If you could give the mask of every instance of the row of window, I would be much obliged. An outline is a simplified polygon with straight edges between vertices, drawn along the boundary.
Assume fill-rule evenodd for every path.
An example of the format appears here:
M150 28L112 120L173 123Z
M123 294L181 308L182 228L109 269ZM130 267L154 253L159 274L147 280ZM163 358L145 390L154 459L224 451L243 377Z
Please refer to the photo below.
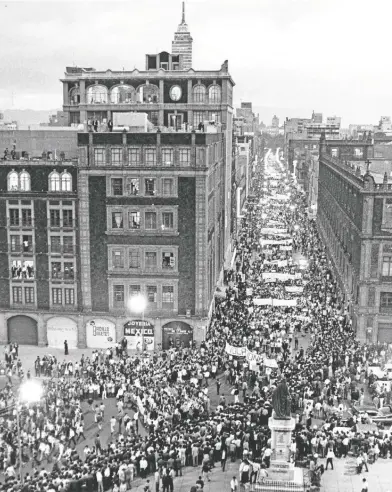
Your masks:
M121 178L110 178L110 190L109 194L115 196L156 196L160 195L165 196L177 196L177 191L176 187L177 181L173 178L150 178L128 177L124 178L120 177Z
M64 170L61 174L56 171L50 173L48 180L49 191L54 192L72 192L72 178L71 174ZM31 179L30 175L27 171L23 170L19 173L13 170L8 174L7 181L7 191L31 191Z
M168 210L166 207L156 207L152 210L151 207L121 207L108 207L108 230L128 230L135 231L139 230L150 231L154 231L158 230L170 232L177 232L177 210L173 208Z
M31 259L11 259L11 278L15 280L34 280L36 276L35 260ZM50 278L53 280L66 280L73 281L75 277L74 260L60 260L50 261Z
M146 246L142 247L123 247L111 246L109 249L109 270L114 271L130 270L134 272L139 271L164 272L174 272L178 270L178 248L174 247L150 247Z
M62 287L58 288L51 288L51 304L57 306L73 306L75 303L75 290L72 288L65 288ZM12 294L11 298L12 304L21 305L27 304L25 305L35 304L35 287L28 287L12 286Z
M139 284L132 284L128 286L123 284L114 284L112 288L112 308L124 308L127 300L131 297L136 295L145 294L147 301L147 310L165 309L170 310L175 309L176 305L175 287L172 285L148 285L142 286Z
M75 254L75 243L73 235L62 235L60 236L50 236L49 241L49 252L52 254ZM26 254L34 252L33 236L24 234L11 234L9 239L10 249L10 253L21 254Z
M180 148L175 151L171 148L161 148L161 165L164 167L172 167L176 164L182 167L190 165L191 159L191 148ZM155 166L157 163L157 148L146 148L134 147L132 148L128 148L127 163L132 166L137 166L141 164L143 159L143 163L147 166ZM94 161L95 165L123 165L123 155L124 149L121 147L112 147L110 150L110 158L107 154L107 151L105 147L94 147Z
M49 210L49 227L54 228L72 228L75 226L74 219L74 215L73 210L63 209L58 209L54 210ZM30 228L34 226L34 222L32 213L32 209L28 208L9 208L9 223L10 227L23 227Z
M104 85L96 84L87 88L86 93L86 100L87 104L106 104L109 102L113 104L148 103L160 103L160 94L159 87L153 84L142 85L136 89L132 85L123 84L114 87L110 90ZM194 103L200 103L221 104L221 87L215 84L208 87L200 84L193 87L192 92L192 99ZM71 105L76 105L80 104L80 89L75 87L70 90L69 96Z

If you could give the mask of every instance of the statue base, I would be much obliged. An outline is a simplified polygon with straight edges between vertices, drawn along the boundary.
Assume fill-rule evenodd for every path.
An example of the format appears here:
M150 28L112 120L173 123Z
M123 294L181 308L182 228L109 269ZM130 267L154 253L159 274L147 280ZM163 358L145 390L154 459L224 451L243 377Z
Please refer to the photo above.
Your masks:
M295 492L304 492L303 473L302 469L294 466L290 461L290 450L292 439L292 432L295 428L295 419L290 417L281 419L276 418L274 412L273 415L269 420L269 427L271 431L271 446L272 452L270 466L267 470L268 478L261 482L256 484L254 490L258 492L280 491Z

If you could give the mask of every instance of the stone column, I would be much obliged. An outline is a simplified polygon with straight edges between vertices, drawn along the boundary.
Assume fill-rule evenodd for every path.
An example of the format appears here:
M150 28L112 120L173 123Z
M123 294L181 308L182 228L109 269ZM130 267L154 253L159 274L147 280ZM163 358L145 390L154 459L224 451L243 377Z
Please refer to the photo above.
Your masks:
M89 184L88 175L85 171L81 171L79 177L78 183L79 199L79 219L80 241L81 288L82 294L82 305L84 311L91 311L92 307L91 288L91 276L90 253L89 213Z
M63 104L64 106L69 105L69 89L68 84L67 82L63 82Z
M292 481L294 477L294 465L289 462L290 454L290 448L292 440L292 432L295 428L295 418L277 419L273 416L269 418L268 425L271 431L271 448L273 452L271 458L271 463L269 471L269 479L273 480Z
M7 320L5 316L5 313L1 312L0 313L0 343L5 344L8 342L8 335Z
M79 84L80 98L80 103L82 104L86 104L86 91L85 80L80 80Z
M86 342L86 330L85 326L86 326L84 318L81 314L80 316L79 314L77 323L78 333L78 348L83 349L87 347Z
M204 174L195 177L196 196L196 205L195 230L196 250L195 273L195 290L196 294L195 305L195 314L199 316L204 316L208 308L208 303L207 294L208 290L207 277L207 229L208 225L207 216L207 191L206 193L207 179Z
M38 314L37 324L38 338L38 346L46 346L47 344L47 337L46 324L42 314Z

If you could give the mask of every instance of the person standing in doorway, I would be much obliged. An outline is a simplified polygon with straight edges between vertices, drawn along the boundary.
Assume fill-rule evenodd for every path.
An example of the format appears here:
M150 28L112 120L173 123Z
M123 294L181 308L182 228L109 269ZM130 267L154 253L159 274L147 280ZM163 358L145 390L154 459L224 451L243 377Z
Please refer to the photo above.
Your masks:
M64 355L69 355L68 344L67 340L65 340L64 343Z

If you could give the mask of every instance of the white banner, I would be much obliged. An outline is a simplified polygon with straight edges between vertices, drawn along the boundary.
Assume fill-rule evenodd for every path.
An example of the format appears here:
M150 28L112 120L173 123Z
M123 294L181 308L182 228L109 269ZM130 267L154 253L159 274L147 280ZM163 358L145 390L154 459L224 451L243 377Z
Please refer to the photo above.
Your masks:
M290 239L278 240L266 240L260 239L260 244L261 246L268 245L288 245L292 244L292 238L288 238Z
M274 359L265 359L264 362L264 366L275 369L279 368L278 367L277 361Z
M229 353L227 354L232 355L240 357L245 357L246 355L247 347L235 347L226 342L226 353Z
M286 286L285 288L286 292L292 293L296 293L301 294L303 292L304 288L301 286Z
M270 280L274 280L272 281L278 280L284 282L290 280L295 280L299 278L302 278L297 276L298 274L277 273L271 272L264 272L266 273L262 273L262 277L265 281Z
M263 234L269 234L273 235L286 234L287 232L287 228L277 228L269 227L265 227L260 229L260 233Z
M275 307L292 307L297 305L297 299L287 299L265 298L255 298L253 301L254 304L259 306L263 306L268 305Z
M280 246L280 251L291 251L293 249L292 246Z

